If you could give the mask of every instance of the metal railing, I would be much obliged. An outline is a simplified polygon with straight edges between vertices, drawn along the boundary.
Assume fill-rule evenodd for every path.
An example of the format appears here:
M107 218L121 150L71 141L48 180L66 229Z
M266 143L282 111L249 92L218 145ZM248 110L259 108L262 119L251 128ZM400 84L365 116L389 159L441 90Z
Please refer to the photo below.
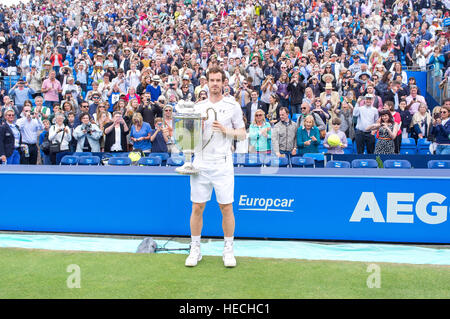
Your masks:
M427 91L435 100L438 104L442 105L444 100L450 96L450 80L447 76L447 81L443 82L444 78L443 75L435 75L434 69L431 67L427 67Z

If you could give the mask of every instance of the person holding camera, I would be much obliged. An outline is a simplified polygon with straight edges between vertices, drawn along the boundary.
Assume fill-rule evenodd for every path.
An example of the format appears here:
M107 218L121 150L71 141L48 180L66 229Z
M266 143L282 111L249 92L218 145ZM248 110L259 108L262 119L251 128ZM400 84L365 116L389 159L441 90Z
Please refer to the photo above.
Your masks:
M104 151L107 152L123 152L127 151L127 136L129 129L122 116L121 111L114 111L113 116L113 121L109 122L104 125L105 142Z
M38 133L39 131L43 130L44 127L40 117L39 113L31 111L31 106L24 106L23 111L24 116L16 121L16 123L20 130L22 137L22 141L21 148L22 152L21 157L21 164L33 165L37 165L37 159L38 147L37 149Z
M260 101L264 104L264 108L267 110L270 104L270 97L277 92L277 85L275 84L275 80L273 76L272 75L268 75L264 81L261 87L261 94Z
M20 146L22 142L22 135L20 129L17 124L14 123L15 117L15 111L10 108L5 108L4 115L5 121L3 125L0 125L0 162L10 164L20 164Z
M418 90L417 86L411 86L410 91L410 95L406 97L406 102L408 106L409 104L409 110L411 114L412 115L413 115L418 112L419 106L420 108L421 103L426 104L427 104L425 98L422 96L418 94Z
M57 155L60 154L60 158L66 153L70 151L69 148L69 142L71 141L72 137L70 130L68 127L64 125L65 116L61 112L55 116L55 124L51 126L49 130L49 134L48 138L51 144L50 149L50 158L52 166L57 164Z
M155 129L151 131L153 132L151 134L152 152L157 153L166 153L168 152L168 148L167 144L169 141L169 128L163 126L163 120L161 117L157 117L156 119L155 117Z
M252 86L257 92L259 92L261 87L261 84L264 79L264 74L262 69L259 65L258 61L256 57L253 57L250 64L249 64L245 70L247 74L247 77L251 77L253 79Z
M292 114L300 114L301 112L301 105L304 95L305 90L306 88L303 82L304 81L300 81L300 76L298 72L296 72L292 75L290 83L288 84L287 91L288 91L291 98L291 110L290 110Z
M450 123L449 119L450 107L447 105L443 105L440 110L440 114L436 113L432 121L432 128L430 133L434 135L437 145L436 150L436 154L441 155L450 155Z
M74 129L73 133L73 137L78 141L77 144L76 152L100 152L100 139L104 133L100 129L96 124L91 123L91 115L87 112L83 112L80 116L80 120L81 124Z

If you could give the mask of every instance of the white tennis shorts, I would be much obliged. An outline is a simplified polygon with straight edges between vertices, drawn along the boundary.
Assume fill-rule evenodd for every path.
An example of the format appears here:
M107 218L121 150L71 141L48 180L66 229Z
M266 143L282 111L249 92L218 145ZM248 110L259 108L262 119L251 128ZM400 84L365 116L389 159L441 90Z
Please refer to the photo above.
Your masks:
M214 189L217 201L220 204L229 204L234 202L234 168L231 156L227 156L227 159L206 161L203 159L201 163L194 160L194 166L200 170L199 174L190 176L191 196L191 201L195 203L203 203L211 200L212 191Z

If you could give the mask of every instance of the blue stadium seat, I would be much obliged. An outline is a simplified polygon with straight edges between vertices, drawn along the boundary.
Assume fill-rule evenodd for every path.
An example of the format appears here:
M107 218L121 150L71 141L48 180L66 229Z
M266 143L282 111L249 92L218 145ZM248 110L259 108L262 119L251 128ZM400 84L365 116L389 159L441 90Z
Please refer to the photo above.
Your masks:
M328 152L328 149L323 145L323 141L322 139L318 147L319 153L323 153L324 154Z
M162 162L168 161L167 160L170 156L170 154L168 153L151 153L147 156L150 157L156 157L161 159L161 163Z
M429 160L427 164L428 168L433 169L450 169L450 160Z
M292 121L296 123L298 119L301 114L295 113L294 113L292 117Z
M417 152L417 146L415 142L414 138L402 138L402 141L400 149L400 154L416 154Z
M278 157L274 155L272 156L267 156L263 161L263 162L265 166L276 167L288 167L289 163L289 161L287 157Z
M376 160L372 159L356 159L351 162L352 168L378 168L378 163Z
M332 161L328 161L326 165L326 168L350 168L351 166L350 162L346 161L330 160Z
M246 153L233 153L232 158L233 156L233 164L235 167L244 165Z
M347 138L347 143L348 147L351 146L353 147L353 142L351 138Z
M100 157L96 156L80 156L79 158L78 165L89 165L89 166L93 165L97 166L100 165Z
M411 167L411 163L407 160L403 160L400 159L396 160L385 160L383 164L384 168L391 169L410 169Z
M263 156L259 156L258 154L245 154L244 162L242 165L245 167L261 167L263 164Z
M417 154L417 148L404 147L403 144L400 149L400 153L398 154L408 155L412 155Z
M61 159L60 164L61 165L77 165L79 160L79 157L77 156L70 155L66 155Z
M315 163L315 162L314 158L310 157L302 157L296 156L291 158L291 163L292 167L314 167Z
M356 152L356 143L353 143L352 139L351 138L347 138L347 147L342 150L344 150L344 154L355 154Z
M316 165L318 162L321 163L321 167L325 166L325 155L322 153L305 153L304 155L303 153L303 157L308 157L313 158L315 162L314 167L316 167Z
M184 165L184 158L181 156L172 156L168 158L166 164L167 162L167 166L180 166Z
M420 139L420 137L417 141L417 152L418 154L422 154L431 155L430 148L430 146L431 142L424 138Z
M141 157L139 160L137 165L140 166L161 166L162 161L161 158L162 157L153 156L155 157Z
M84 156L91 156L93 155L92 152L76 152L71 155L75 156L79 156L77 157Z
M111 157L108 161L108 165L115 166L129 166L132 164L132 160L128 157Z
M316 161L324 161L325 157L323 153L306 153L302 155L304 156L302 157L310 157L314 159Z

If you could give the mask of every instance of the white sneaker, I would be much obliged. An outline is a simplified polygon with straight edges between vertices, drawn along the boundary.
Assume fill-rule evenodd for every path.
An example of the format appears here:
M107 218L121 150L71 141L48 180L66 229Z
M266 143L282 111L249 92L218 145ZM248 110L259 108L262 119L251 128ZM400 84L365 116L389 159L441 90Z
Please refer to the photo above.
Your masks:
M227 267L235 267L237 263L236 264L236 260L234 256L233 245L233 243L225 243L223 254L223 258L224 266Z
M185 262L185 266L189 267L193 267L196 266L199 261L201 261L202 257L200 249L200 243L191 243L190 246L190 252L188 257L187 257Z

